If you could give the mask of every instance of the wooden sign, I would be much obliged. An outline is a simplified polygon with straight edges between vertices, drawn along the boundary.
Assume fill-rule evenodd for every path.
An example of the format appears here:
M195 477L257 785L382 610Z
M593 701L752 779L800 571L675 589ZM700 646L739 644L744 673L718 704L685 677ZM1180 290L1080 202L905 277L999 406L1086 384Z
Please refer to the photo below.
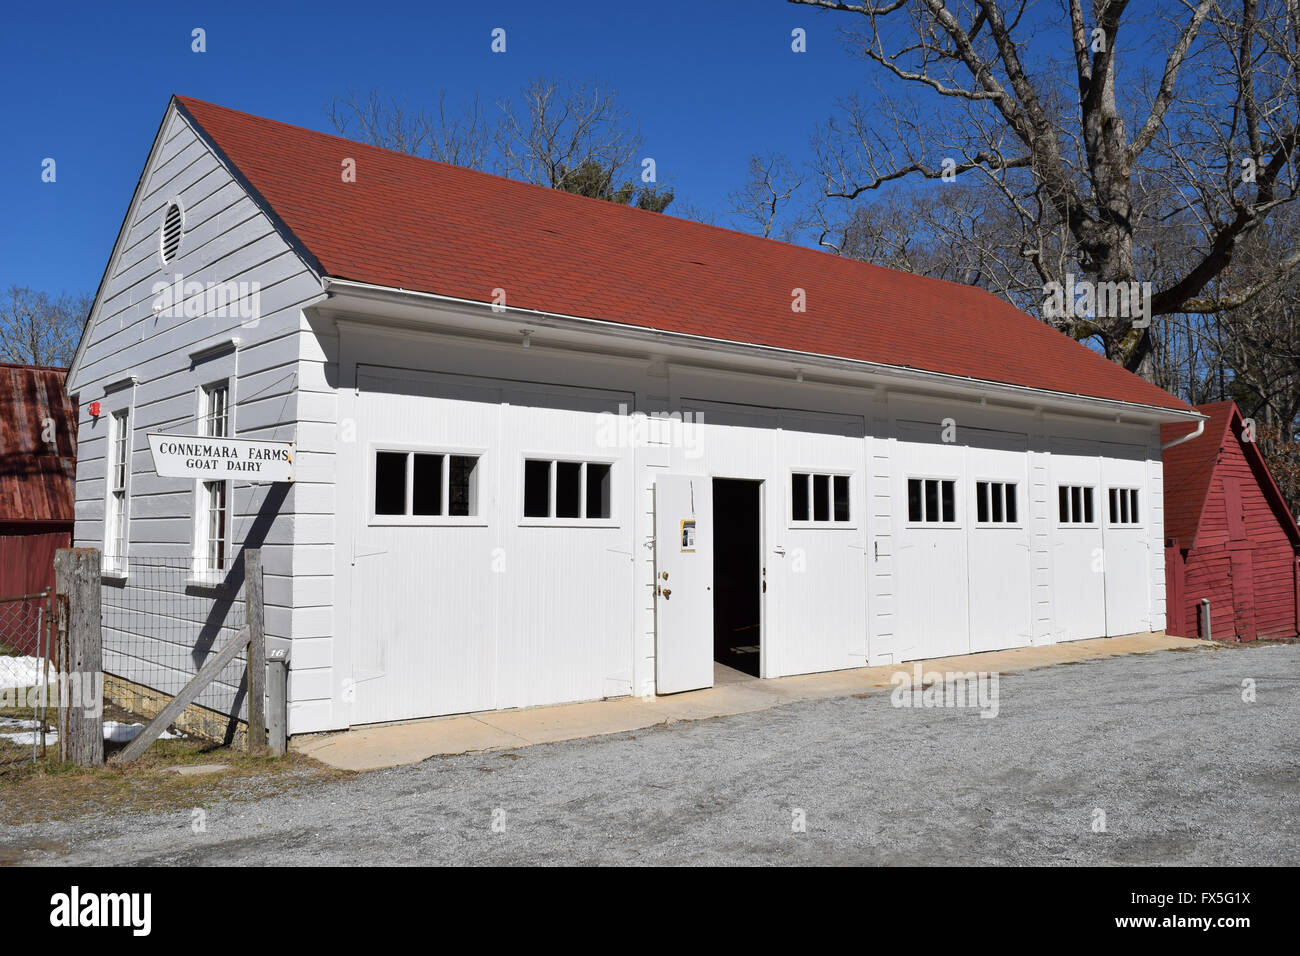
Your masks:
M294 443L241 439L180 436L149 433L148 438L156 472L161 477L188 478L212 480L236 479L254 482L292 482Z

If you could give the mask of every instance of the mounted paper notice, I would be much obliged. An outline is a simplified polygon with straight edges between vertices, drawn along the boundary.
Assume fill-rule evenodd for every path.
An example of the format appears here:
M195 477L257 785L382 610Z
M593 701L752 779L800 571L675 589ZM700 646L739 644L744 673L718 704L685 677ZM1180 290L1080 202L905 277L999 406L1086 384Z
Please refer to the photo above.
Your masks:
M292 482L294 443L253 440L149 434L148 438L156 472L162 477L206 479L210 480L232 478L255 482Z

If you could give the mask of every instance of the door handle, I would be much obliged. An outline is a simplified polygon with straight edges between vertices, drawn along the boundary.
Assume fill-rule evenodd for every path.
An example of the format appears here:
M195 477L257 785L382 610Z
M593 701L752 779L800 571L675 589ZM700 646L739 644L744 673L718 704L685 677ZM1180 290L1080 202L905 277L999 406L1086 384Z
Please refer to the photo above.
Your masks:
M662 588L661 594L666 598L670 598L671 592L671 588Z

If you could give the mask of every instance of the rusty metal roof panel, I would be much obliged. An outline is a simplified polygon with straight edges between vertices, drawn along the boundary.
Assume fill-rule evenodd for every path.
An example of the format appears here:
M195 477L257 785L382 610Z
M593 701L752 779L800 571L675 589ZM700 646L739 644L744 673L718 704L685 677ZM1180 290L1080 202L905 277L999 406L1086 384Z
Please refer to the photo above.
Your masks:
M74 516L74 490L77 441L77 409L64 390L65 369L0 363L0 523L31 521L72 523Z

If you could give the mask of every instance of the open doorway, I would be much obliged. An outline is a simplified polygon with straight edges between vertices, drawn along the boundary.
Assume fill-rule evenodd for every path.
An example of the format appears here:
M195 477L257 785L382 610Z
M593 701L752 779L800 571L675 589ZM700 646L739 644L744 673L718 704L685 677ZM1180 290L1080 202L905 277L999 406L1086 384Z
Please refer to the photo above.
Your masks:
M761 530L761 481L715 478L713 482L714 548L714 661L754 677L760 676L761 651L762 559Z

